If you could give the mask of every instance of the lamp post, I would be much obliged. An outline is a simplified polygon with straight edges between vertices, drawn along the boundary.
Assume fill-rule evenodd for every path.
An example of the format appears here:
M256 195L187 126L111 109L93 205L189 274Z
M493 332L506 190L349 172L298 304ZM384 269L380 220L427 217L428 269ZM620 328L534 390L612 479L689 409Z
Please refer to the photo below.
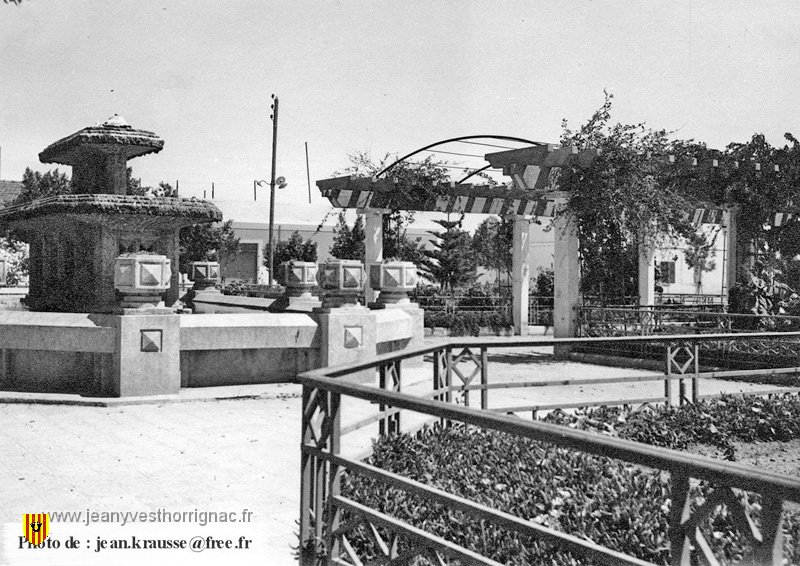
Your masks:
M278 110L279 102L278 97L273 94L271 96L274 101L271 107L273 111L271 118L273 122L273 131L272 154L271 166L270 189L269 226L269 237L268 241L269 253L269 267L270 288L274 279L274 248L273 243L274 221L275 172L276 164L277 133L278 123Z
M274 280L274 211L275 189L276 185L281 189L287 185L285 177L275 177L276 163L277 135L278 121L278 108L279 102L278 97L273 94L270 96L273 100L271 107L273 113L270 117L273 122L273 134L271 164L270 189L269 221L268 230L268 256L269 282L271 287ZM266 184L265 180L254 181L254 186L258 185L262 186Z

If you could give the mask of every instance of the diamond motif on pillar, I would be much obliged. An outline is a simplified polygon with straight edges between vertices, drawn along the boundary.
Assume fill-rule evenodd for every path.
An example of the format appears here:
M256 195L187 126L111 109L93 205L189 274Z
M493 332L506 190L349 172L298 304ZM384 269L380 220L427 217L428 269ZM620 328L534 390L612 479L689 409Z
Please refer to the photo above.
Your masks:
M363 327L359 326L346 326L344 330L344 348L351 349L356 348L360 348L363 342Z
M162 341L163 339L162 330L158 329L152 330L141 330L141 336L140 351L145 352L155 352L153 353L161 352L162 348Z

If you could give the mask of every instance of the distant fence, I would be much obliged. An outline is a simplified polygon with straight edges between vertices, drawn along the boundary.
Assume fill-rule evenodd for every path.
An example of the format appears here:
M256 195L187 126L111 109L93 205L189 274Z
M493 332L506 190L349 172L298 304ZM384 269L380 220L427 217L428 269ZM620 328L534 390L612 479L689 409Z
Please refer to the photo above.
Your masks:
M702 347L706 363L724 368L779 367L800 365L800 340L788 336L784 339L761 342L756 339L742 340L731 336L745 332L762 331L790 333L800 331L800 317L779 315L764 316L718 312L708 312L703 310L667 309L659 306L635 309L621 308L580 307L578 311L579 336L588 337L655 336L659 335L723 333L729 335L726 339L705 342ZM646 343L632 344L620 343L582 347L580 350L627 357L660 358L660 352Z
M382 564L407 563L421 555L440 565L453 558L460 563L496 565L496 561L405 521L341 494L342 474L363 475L410 494L421 496L454 512L548 544L595 563L644 565L648 562L599 545L574 533L565 532L498 510L419 481L372 466L357 457L344 457L341 452L342 436L376 425L380 436L404 432L401 410L436 418L445 426L456 423L502 432L593 455L600 455L668 473L668 538L672 564L718 563L700 528L715 509L725 506L736 524L740 537L751 545L754 564L783 564L782 518L784 501L800 503L800 479L737 464L504 414L551 409L556 405L490 407L490 391L500 388L583 384L583 379L549 382L500 383L490 380L489 350L495 348L547 346L576 347L617 343L647 344L660 349L666 361L665 374L641 378L665 381L665 395L646 399L623 399L593 404L634 404L670 401L673 381L678 380L680 403L699 400L699 382L708 375L699 371L702 344L730 339L727 334L541 340L517 338L492 343L478 339L451 339L438 345L397 354L380 356L368 362L311 371L297 377L303 388L302 419L300 544L301 564ZM427 354L432 356L432 393L422 396L403 394L402 361ZM375 414L343 426L343 397L369 401L377 409ZM800 332L785 333L747 333L736 336L741 341L800 340ZM748 504L733 489L762 495L760 525L750 520ZM364 526L377 556L366 556L351 543L353 530ZM713 489L703 505L693 508L689 485L697 481L707 482ZM347 382L348 375L371 370L378 374L378 387ZM614 383L632 378L609 378L591 383ZM472 408L470 393L479 394L478 408ZM797 388L757 392L761 394L793 391ZM580 406L569 402L558 407ZM683 384L691 383L691 394Z

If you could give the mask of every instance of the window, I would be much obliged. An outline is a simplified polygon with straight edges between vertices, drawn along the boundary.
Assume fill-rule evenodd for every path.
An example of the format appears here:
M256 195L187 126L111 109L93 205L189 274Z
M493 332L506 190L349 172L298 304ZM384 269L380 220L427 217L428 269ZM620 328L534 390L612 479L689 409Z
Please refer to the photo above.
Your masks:
M659 269L660 281L665 284L671 284L675 283L676 279L676 263L673 261L662 261L659 265Z

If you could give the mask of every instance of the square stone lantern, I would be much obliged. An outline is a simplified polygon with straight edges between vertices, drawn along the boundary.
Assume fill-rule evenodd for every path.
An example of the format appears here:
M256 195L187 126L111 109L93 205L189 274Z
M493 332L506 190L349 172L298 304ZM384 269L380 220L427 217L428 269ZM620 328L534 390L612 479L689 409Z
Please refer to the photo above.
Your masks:
M195 290L203 290L209 287L213 287L221 283L220 263L213 261L196 261L190 263L188 276L189 280L193 281Z
M347 306L354 307L358 306L358 298L363 294L366 281L366 275L363 263L356 260L334 260L320 265L317 277L320 289L324 296L323 301L323 308Z
M166 256L153 254L138 254L134 253L121 255L115 260L114 279L114 287L123 297L121 303L123 308L164 307L161 297L170 287L172 273L170 260Z
M282 275L282 283L286 288L287 294L291 296L310 295L311 290L317 286L317 279L318 267L316 263L312 262L294 261L295 260L281 263Z
M410 304L408 294L415 289L418 280L417 267L413 262L399 261L387 261L370 265L370 288L381 291L377 301L376 305L399 304Z

